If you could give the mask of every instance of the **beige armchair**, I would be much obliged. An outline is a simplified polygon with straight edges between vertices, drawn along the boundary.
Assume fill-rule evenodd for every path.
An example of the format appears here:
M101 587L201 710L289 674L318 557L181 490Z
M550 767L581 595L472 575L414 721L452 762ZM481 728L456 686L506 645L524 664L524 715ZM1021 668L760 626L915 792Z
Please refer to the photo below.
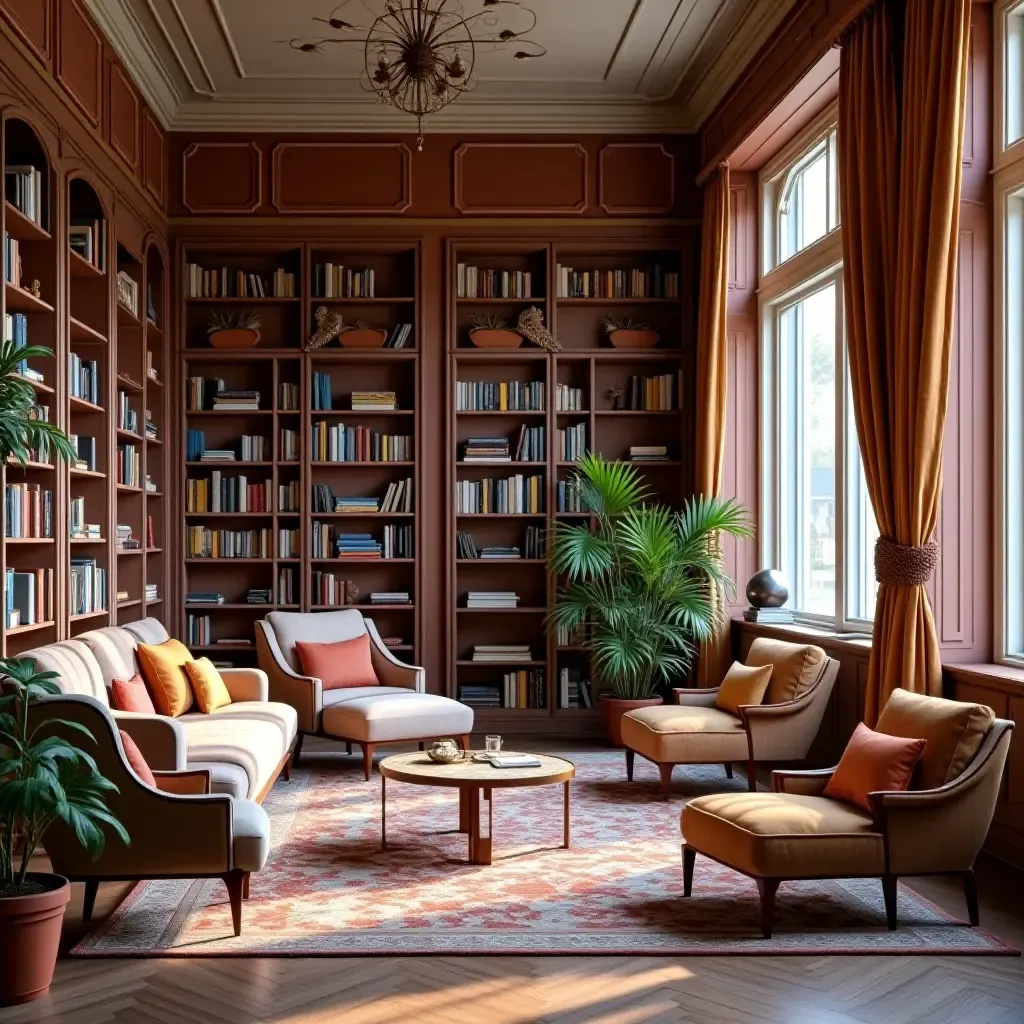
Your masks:
M682 811L684 895L690 897L696 854L701 854L754 878L761 896L763 935L771 938L776 890L782 880L821 878L881 877L888 927L897 927L897 878L903 875L956 874L962 877L970 924L980 923L973 868L993 817L1014 723L995 718L990 708L896 691L888 702L876 727L881 733L928 740L910 790L871 793L872 813L822 794L835 769L772 772L773 793L713 795L693 799Z
M467 748L473 723L473 709L446 697L427 693L424 669L400 662L383 643L372 620L365 618L356 608L329 612L307 613L272 612L256 624L256 643L260 668L268 675L271 700L290 704L298 713L298 736L293 753L293 763L297 763L305 734L323 735L361 746L365 778L370 779L374 749L377 745L457 736ZM325 690L321 679L304 675L295 647L297 642L330 643L351 639L362 634L369 634L371 661L379 685Z
M71 828L58 821L45 832L44 845L54 871L72 881L85 882L84 920L91 918L99 882L168 878L220 877L227 886L235 936L241 933L242 900L248 898L250 874L263 868L270 851L269 817L255 801L210 792L210 770L153 771L158 788L151 787L136 774L126 759L117 727L124 727L98 699L85 695L65 695L37 700L31 709L35 720L66 719L86 727L97 742L93 746L77 732L67 737L93 755L100 773L118 787L107 798L110 810L129 832L129 845L109 834L103 852L95 861L82 847Z
M818 647L758 637L752 642L745 664L753 666L772 665L772 674L763 704L742 706L737 716L716 707L717 689L675 689L674 694L677 703L643 708L627 713L622 719L622 735L625 746L627 778L632 781L635 753L658 765L663 799L669 799L672 772L676 764L723 763L728 778L733 778L732 762L745 762L749 790L756 791L756 767L758 763L798 762L805 758L818 731L838 673L839 663Z

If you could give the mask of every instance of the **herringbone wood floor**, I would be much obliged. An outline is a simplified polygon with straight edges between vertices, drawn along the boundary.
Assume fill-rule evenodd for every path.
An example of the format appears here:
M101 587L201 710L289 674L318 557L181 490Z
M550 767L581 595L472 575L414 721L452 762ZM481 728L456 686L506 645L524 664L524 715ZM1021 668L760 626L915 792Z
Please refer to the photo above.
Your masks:
M387 1024L400 1021L445 1024L525 1024L533 1022L624 1024L685 1022L708 1024L1019 1024L1024 1020L1024 964L1019 958L841 957L781 957L660 959L644 958L439 957L335 959L60 960L51 993L45 1000L0 1012L0 1024L106 1024L244 1024L267 1021L282 1024ZM1019 873L988 858L978 864L982 925L1019 947L1024 946L1024 906ZM923 895L963 916L960 886L931 879L913 884ZM81 886L76 886L66 920L65 944L73 944L81 934ZM99 920L116 906L128 887L103 885L95 912Z

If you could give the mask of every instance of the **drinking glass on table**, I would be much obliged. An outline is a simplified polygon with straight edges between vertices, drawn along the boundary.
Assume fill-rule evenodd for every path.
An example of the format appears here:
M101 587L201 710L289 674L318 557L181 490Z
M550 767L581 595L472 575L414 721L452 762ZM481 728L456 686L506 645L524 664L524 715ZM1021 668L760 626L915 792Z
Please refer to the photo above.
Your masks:
M494 756L500 753L502 738L498 735L487 735L485 738L485 752L487 756Z

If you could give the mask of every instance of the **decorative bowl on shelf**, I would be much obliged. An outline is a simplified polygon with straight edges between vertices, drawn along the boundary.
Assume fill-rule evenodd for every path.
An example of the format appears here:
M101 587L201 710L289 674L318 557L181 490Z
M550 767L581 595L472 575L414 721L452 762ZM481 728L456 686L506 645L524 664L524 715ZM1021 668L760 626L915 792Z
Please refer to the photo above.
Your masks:
M228 328L209 332L209 340L212 347L222 349L242 349L254 347L259 342L261 335L259 330L248 328Z
M524 336L515 330L504 328L475 328L470 330L469 335L471 341L474 346L482 348L501 348L512 349L522 347Z
M242 310L228 309L217 309L211 313L208 322L208 338L212 347L220 349L242 349L254 347L259 341L261 336L260 331L262 324L259 314Z
M460 750L454 739L446 738L434 742L426 751L428 757L432 762L440 764L449 764L454 762L459 759L461 755Z
M387 338L386 330L361 326L356 326L342 331L339 336L339 342L342 348L382 348Z
M621 349L647 349L656 347L659 340L659 334L647 324L635 321L630 318L606 318L602 324L612 346Z

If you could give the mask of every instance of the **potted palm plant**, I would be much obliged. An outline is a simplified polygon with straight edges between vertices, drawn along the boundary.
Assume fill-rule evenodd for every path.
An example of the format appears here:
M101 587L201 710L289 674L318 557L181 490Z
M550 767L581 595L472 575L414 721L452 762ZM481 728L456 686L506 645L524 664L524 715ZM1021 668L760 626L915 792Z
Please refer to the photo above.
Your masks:
M596 679L612 689L612 695L601 694L600 704L610 742L621 746L621 715L637 707L661 702L668 686L685 678L701 641L710 636L720 612L713 593L729 593L734 585L724 570L718 539L722 533L745 538L753 534L746 510L735 501L699 496L689 499L679 511L648 501L649 494L636 467L588 454L576 466L575 479L583 504L593 512L593 525L557 523L549 553L553 569L564 580L548 625L583 631Z

